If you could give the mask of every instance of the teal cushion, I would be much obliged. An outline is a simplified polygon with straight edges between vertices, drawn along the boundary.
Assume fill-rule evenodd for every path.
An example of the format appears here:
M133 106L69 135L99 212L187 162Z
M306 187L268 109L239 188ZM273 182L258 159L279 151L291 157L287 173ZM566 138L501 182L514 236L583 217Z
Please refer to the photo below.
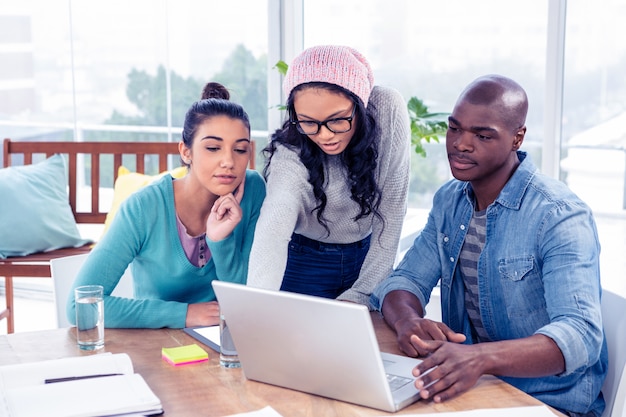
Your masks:
M79 232L68 201L66 165L62 155L57 154L39 163L0 169L0 259L12 256L20 256L67 247L78 247L90 242L82 238Z

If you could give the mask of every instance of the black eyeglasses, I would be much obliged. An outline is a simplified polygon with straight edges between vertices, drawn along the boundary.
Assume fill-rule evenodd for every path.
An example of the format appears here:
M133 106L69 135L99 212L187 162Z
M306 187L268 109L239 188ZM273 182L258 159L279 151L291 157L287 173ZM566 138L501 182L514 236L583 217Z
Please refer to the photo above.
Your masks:
M353 121L356 109L356 105L354 105L352 113L350 117L335 118L322 121L306 120L302 121L296 120L291 122L291 124L295 125L299 132L306 135L314 135L318 134L322 126L324 126L333 133L344 133L350 131L352 127L352 121Z

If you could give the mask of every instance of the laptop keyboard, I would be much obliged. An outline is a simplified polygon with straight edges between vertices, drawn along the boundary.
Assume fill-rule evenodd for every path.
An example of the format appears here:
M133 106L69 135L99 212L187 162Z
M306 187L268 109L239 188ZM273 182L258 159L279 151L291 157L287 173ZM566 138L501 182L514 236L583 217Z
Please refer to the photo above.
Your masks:
M388 382L389 382L390 388L392 392L402 387L408 383L413 381L413 379L396 375L390 374L386 374Z

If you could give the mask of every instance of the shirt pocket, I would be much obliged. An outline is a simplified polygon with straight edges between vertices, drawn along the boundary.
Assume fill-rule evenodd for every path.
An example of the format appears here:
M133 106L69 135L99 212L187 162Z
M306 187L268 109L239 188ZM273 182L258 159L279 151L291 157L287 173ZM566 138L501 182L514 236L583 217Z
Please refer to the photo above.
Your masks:
M540 271L532 255L501 259L498 263L498 269L504 302L511 329L519 337L531 335L540 327L546 324L549 320L546 309L543 284Z
M498 269L502 279L506 279L515 282L520 281L534 269L534 257L531 255L525 257L501 259L498 265Z

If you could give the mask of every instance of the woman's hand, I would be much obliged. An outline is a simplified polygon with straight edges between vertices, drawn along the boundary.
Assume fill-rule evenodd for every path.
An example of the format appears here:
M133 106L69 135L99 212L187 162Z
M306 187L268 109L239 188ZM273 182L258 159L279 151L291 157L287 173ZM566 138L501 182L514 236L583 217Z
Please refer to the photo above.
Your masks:
M220 197L217 199L212 208L206 224L206 237L213 241L219 241L227 237L231 233L241 220L242 216L242 212L240 204L244 194L244 190L245 178L234 192Z
M219 304L215 301L208 302L189 304L188 307L185 325L187 327L210 326L219 324Z

